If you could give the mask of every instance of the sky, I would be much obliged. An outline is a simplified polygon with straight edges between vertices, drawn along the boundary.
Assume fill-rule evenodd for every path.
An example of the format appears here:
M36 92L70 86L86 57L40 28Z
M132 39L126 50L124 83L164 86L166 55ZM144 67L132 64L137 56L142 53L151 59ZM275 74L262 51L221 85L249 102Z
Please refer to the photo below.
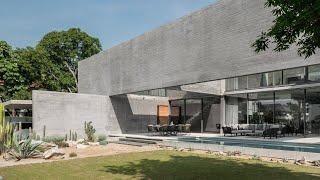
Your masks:
M0 40L6 40L11 46L22 48L28 46L35 46L40 39L47 33L54 30L66 30L71 27L78 27L92 36L99 38L104 50L126 41L146 32L154 29L162 25L172 22L178 18L214 3L217 0L1 0L0 11Z

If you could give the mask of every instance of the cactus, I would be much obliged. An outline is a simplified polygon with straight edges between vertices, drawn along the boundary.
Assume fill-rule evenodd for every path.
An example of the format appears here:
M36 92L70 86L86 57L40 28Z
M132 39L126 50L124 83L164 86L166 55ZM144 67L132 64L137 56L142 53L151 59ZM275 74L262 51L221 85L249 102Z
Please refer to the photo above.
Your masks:
M13 127L11 123L5 121L4 107L1 103L0 105L0 154L4 153L7 149L8 148L10 148L13 144Z
M85 121L85 134L87 135L87 139L89 142L93 142L94 140L94 134L96 131L92 125L91 126L92 122L91 121L87 123Z
M69 140L68 139L67 134L65 134L65 141Z
M72 131L71 137L72 135L71 140L74 141L74 133Z
M77 132L75 132L75 141L77 141Z
M69 141L73 140L72 139L72 132L73 131L69 130Z
M46 126L44 124L43 129L43 139L45 139L46 135Z

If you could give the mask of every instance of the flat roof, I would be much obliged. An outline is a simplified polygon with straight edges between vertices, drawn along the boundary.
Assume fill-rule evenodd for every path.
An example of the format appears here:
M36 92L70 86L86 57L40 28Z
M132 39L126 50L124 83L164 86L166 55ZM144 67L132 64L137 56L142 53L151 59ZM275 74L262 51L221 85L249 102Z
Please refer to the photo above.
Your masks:
M32 109L32 100L9 100L11 101L7 101L3 103L6 109Z

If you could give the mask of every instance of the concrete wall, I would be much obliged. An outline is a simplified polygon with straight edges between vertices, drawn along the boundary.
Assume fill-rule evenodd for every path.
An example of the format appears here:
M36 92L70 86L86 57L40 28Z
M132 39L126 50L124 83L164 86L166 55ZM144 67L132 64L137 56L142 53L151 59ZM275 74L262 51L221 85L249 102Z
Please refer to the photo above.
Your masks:
M85 121L92 121L95 128L98 134L125 133L131 132L133 133L146 131L146 123L156 123L157 117L157 105L168 105L168 98L131 95L115 97L111 97L98 95L83 94L63 93L43 91L33 91L33 128L37 134L42 135L44 126L46 126L46 135L64 135L71 130L76 131L82 138L84 134L83 126Z
M157 105L165 105L169 106L169 99L166 97L142 96L140 95L129 94L127 95L122 95L118 96L110 97L112 105L114 109L116 117L119 123L122 133L126 133L147 132L147 128L146 128L148 124L157 124Z
M273 18L271 12L264 7L265 0L221 0L212 5L179 19L172 23L160 27L89 58L79 63L79 89L80 93L84 93L106 95L112 95L164 87L168 87L212 80L261 72L314 64L319 62L319 55L316 55L306 60L298 56L295 49L291 49L281 53L277 53L270 51L258 54L256 54L250 46L260 32L269 28Z

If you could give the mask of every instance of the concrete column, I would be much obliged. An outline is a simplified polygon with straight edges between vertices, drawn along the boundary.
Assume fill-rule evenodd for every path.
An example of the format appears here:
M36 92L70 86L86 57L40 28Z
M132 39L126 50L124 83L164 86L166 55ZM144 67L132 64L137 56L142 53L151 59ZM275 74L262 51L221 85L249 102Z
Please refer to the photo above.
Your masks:
M222 96L220 102L220 121L221 127L225 126L225 119L226 113L225 111L226 107L225 98L226 97ZM223 133L222 128L220 128L220 134L221 134Z

